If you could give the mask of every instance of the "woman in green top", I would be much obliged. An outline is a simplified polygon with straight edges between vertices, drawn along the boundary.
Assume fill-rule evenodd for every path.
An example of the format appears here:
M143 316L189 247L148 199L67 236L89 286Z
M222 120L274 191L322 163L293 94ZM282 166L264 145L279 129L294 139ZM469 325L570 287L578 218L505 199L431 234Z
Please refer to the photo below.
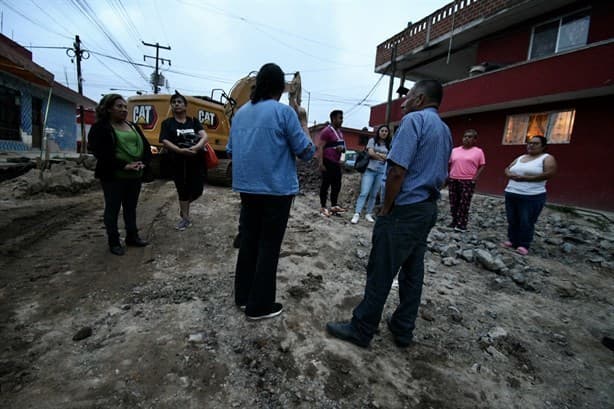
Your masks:
M141 187L143 172L151 160L151 153L150 146L138 126L126 120L128 112L126 102L120 94L110 94L103 97L96 109L97 120L90 130L88 136L89 148L97 159L95 176L101 180L105 200L104 219L110 251L116 255L123 255L125 251L121 243L118 228L118 221L119 211L123 206L123 214L126 231L126 245L140 247L145 246L149 243L139 237L136 221L136 209Z

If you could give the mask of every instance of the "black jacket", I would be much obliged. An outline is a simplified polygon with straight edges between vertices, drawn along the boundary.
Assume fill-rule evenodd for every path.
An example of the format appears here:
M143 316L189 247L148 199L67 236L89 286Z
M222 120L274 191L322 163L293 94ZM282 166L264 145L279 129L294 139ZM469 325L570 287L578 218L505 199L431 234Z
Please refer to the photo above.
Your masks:
M88 150L91 151L97 160L95 172L95 177L105 181L115 179L115 171L123 169L128 162L116 158L116 135L114 130L109 122L102 122L98 121L92 126L88 134ZM143 157L140 159L147 167L151 161L152 157L150 145L140 129L135 123L128 122L137 132L140 136L143 142Z

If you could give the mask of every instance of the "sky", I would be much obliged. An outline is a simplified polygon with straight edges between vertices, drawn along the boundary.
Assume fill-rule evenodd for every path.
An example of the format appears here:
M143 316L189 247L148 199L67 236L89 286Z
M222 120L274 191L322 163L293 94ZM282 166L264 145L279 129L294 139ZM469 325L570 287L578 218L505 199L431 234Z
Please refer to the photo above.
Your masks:
M304 106L309 112L309 123L324 123L333 109L344 110L344 126L360 129L368 124L371 106L387 101L389 77L374 73L376 46L403 30L410 21L417 21L452 1L432 0L417 1L403 0L144 0L0 0L1 33L33 52L33 61L54 74L56 81L74 90L78 90L75 60L67 56L67 48L72 48L75 35L79 35L84 49L89 51L89 58L82 62L83 91L86 96L98 102L102 94L116 92L128 97L139 91L153 93L148 80L154 69L149 67L135 66L126 61L153 66L156 61L143 55L155 56L156 48L143 46L142 42L170 46L171 50L160 49L160 57L171 61L161 65L159 69L168 82L168 89L163 88L161 93L172 93L176 90L186 95L211 95L212 89L222 89L228 92L236 81L269 62L277 63L286 73L301 72Z

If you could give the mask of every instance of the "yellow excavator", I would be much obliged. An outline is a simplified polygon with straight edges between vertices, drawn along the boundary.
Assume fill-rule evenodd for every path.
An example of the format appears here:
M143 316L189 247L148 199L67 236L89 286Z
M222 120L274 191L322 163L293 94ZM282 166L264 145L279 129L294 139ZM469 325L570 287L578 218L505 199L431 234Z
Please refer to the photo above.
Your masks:
M188 102L187 115L196 118L202 125L208 136L208 141L216 153L219 159L218 166L208 171L208 181L213 184L230 186L232 178L232 163L226 153L226 145L228 140L232 118L238 109L249 101L252 89L255 85L257 71L251 73L237 81L231 89L229 94L220 89L213 89L210 96L185 96ZM171 94L153 94L135 96L128 98L129 119L140 125L151 146L154 157L152 164L153 173L157 177L163 177L166 172L163 168L161 159L162 146L159 142L159 136L162 121L172 115L170 104ZM286 82L285 92L288 92L289 105L295 109L300 119L306 123L307 119L305 110L301 106L301 81L300 72L292 73L292 79Z

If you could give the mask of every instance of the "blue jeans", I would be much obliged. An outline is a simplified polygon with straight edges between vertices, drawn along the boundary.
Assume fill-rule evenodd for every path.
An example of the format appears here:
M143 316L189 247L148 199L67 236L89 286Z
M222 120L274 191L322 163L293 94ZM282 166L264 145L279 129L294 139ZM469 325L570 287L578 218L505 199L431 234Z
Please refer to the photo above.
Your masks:
M367 169L363 175L361 181L361 190L356 203L355 213L361 213L368 196L367 209L367 213L369 214L373 212L376 196L380 188L383 175L383 171L379 172Z
M424 256L426 249L428 234L437 221L437 204L435 200L427 200L422 202L403 206L395 206L390 214L377 217L373 232L372 246L367 267L367 280L363 299L353 312L352 324L358 335L366 341L370 341L378 327L386 300L395 277L398 272L399 292L400 302L392 316L391 325L398 340L405 342L411 341L420 302L424 273Z
M535 195L523 195L505 192L505 206L508 225L508 238L514 248L522 246L529 249L530 245L533 240L535 224L541 212L546 201L546 193Z

